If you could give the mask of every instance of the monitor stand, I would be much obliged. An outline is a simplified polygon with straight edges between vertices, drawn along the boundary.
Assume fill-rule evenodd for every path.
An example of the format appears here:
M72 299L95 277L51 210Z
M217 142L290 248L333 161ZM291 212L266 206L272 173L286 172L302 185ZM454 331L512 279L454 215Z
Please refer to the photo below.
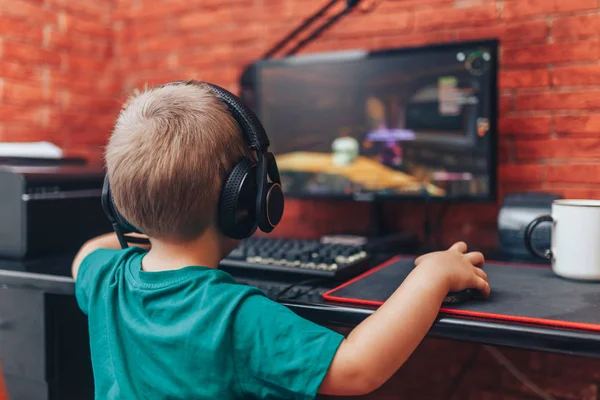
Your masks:
M385 254L412 253L418 250L420 244L416 233L408 231L393 231L388 224L384 211L383 203L377 200L369 201L369 209L370 217L367 232L337 235L327 235L322 239L333 241L350 241L354 240L363 242L369 251L374 253Z

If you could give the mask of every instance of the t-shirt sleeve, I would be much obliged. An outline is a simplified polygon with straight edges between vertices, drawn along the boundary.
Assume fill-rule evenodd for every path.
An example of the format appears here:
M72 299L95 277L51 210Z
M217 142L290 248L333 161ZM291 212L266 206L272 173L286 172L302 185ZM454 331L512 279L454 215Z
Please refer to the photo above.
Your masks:
M234 360L240 385L246 397L263 398L311 399L316 397L318 390L343 339L342 335L302 318L286 307L270 300L263 295L253 294L244 299L240 305L234 320Z
M81 310L87 315L89 310L89 304L90 298L101 283L101 277L105 275L106 269L110 267L114 262L114 256L120 251L111 249L99 249L92 252L84 258L79 268L75 285L75 293L78 304Z

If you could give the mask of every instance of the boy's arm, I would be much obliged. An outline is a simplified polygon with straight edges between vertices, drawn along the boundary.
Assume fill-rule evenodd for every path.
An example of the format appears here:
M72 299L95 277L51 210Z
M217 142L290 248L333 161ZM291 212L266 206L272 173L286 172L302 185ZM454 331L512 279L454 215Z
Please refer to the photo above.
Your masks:
M75 257L72 264L72 275L75 280L77 279L77 274L82 263L85 258L94 251L102 248L109 249L121 249L118 239L115 233L108 233L91 239L84 244L79 251Z
M417 267L388 300L371 316L357 326L340 346L320 387L319 393L335 395L355 395L369 393L382 385L401 367L425 336L437 316L443 300L449 291L456 291L471 287L476 288L486 296L490 293L486 274L474 265L483 264L483 256L479 253L463 254L466 250L464 243L459 243L448 251L454 254L444 252L423 261L417 260ZM466 261L458 259L463 256ZM470 265L458 265L462 263ZM470 267L475 268L472 272Z

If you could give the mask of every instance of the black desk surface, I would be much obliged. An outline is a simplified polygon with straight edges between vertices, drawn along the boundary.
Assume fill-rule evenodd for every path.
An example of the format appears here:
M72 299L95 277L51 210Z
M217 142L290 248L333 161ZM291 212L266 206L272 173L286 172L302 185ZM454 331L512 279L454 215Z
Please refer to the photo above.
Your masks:
M568 329L531 325L457 316L441 316L434 324L429 333L430 337L467 341L499 346L503 346L600 358L600 334ZM53 294L74 295L74 283L70 276L70 267L72 256L65 256L37 260L23 261L0 260L0 286L7 286L34 289ZM303 317L323 325L343 327L354 327L374 312L375 308L365 307L345 306L326 302L316 296L303 296L293 300L284 299L281 302ZM333 284L329 286L322 286L323 291L337 285Z

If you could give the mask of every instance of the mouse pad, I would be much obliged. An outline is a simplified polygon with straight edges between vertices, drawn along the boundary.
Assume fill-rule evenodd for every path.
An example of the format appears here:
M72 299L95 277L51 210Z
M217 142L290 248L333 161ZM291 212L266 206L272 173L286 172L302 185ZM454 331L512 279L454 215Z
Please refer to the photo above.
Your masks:
M548 266L533 266L487 262L484 267L490 282L492 293L489 300L472 299L463 303L444 305L439 312L443 314L483 318L600 332L600 283L583 282L566 280L555 275ZM325 300L360 305L378 306L388 299L414 267L414 258L404 257L397 257L323 294Z

